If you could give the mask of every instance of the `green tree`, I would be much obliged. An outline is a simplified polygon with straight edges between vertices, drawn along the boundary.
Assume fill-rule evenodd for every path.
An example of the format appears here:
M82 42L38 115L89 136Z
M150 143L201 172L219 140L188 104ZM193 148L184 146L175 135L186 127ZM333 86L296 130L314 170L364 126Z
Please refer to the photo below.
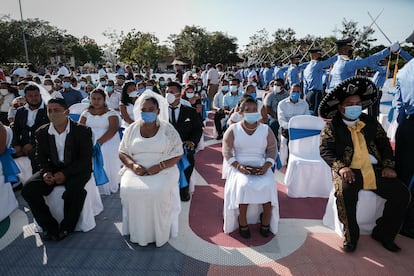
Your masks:
M361 30L358 27L358 23L352 20L348 21L344 18L342 22L343 30L341 31L343 38L352 37L354 40L354 52L356 56L367 57L369 53L372 43L376 41L376 39L371 37L374 33L373 29L367 26L363 26Z
M140 67L146 65L154 66L157 64L160 57L158 52L159 46L159 39L154 35L150 33L144 33L137 31L133 29L125 36L121 38L120 46L116 53L119 55L120 60L126 63L132 63L136 64Z

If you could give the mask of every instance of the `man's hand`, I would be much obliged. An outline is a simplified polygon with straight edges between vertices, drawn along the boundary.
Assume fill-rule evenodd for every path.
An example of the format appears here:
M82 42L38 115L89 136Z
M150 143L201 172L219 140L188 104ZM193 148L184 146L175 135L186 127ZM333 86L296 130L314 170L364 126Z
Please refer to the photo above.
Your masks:
M58 185L64 184L64 183L66 179L65 175L61 172L58 172L54 174L54 179L56 184L60 184Z
M47 172L42 175L44 176L42 176L45 183L50 186L54 184L55 182L53 175L51 172Z
M385 178L396 178L397 176L397 174L394 169L386 167L382 171L381 176Z
M191 141L184 141L183 144L184 147L190 150L194 150L195 148L195 144Z
M22 151L25 156L28 156L30 151L32 150L33 146L30 144L26 144L25 146L24 144Z
M350 183L353 183L355 180L355 175L353 171L348 167L345 167L339 170L340 177L341 176L343 181Z

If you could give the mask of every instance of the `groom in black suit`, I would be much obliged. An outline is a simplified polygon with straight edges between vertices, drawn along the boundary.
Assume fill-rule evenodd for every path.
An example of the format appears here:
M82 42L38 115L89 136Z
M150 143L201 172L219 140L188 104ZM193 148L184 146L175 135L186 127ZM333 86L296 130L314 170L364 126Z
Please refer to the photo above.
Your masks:
M47 105L47 115L51 123L42 126L35 132L36 144L36 151L35 156L36 160L40 165L40 171L34 174L26 183L22 191L22 196L27 202L37 222L44 231L43 239L48 240L60 240L66 237L70 233L74 231L84 204L87 192L84 188L91 176L92 170L92 133L90 128L78 124L70 120L68 117L69 110L67 105L63 98L52 98ZM43 196L48 195L53 191L54 186L65 185L65 191L62 197L64 201L64 216L63 221L59 224L51 214L49 208L46 204Z
M169 120L178 132L183 143L183 147L187 149L187 157L190 165L184 172L187 182L190 183L190 178L194 168L195 159L194 158L195 150L199 142L202 135L202 123L196 111L193 107L181 104L181 94L182 86L176 82L170 82L167 84L166 97L169 104ZM180 196L182 201L190 201L189 186L186 187L180 189Z

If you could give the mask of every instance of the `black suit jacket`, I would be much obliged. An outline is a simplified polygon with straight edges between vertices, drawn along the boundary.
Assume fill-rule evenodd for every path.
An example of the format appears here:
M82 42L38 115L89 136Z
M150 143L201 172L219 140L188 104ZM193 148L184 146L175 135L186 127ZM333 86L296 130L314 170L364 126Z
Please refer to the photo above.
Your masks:
M41 126L45 124L49 123L49 118L48 120L46 108L39 109L36 116L34 125L31 127L27 127L28 110L23 107L18 109L16 113L15 120L12 127L13 135L12 146L23 146L27 144L35 145L35 139L34 135L36 130Z
M177 121L175 125L173 124L175 128L179 134L182 141L192 141L196 147L201 138L202 134L202 124L200 119L195 109L191 107L187 106L181 104L179 114Z
M92 140L92 133L90 128L76 123L69 119L70 127L70 131L67 135L65 143L64 162L60 162L58 156L54 135L50 135L48 131L50 123L39 128L36 132L36 141L37 147L35 156L40 166L40 171L42 175L45 172L50 172L54 173L60 171L64 174L66 178L79 174L83 174L90 175L92 171L92 153L93 149Z

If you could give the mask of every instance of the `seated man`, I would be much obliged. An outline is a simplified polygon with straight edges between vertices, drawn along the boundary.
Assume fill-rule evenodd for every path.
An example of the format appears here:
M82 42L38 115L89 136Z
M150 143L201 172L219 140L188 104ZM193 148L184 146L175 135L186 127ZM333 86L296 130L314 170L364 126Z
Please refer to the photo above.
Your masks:
M26 183L22 191L22 195L29 205L34 217L43 230L45 240L60 240L66 237L69 233L74 231L84 204L87 192L84 188L91 176L92 168L92 134L91 129L85 126L79 125L68 118L69 110L65 101L61 95L60 98L53 98L48 102L47 109L47 113L51 123L40 127L36 132L36 141L37 145L36 156L40 166L40 171L34 174ZM49 195L55 187L61 185L65 185L65 191L62 196L64 201L64 218L60 225L52 216L43 196ZM55 97L59 97L58 93Z
M215 128L217 132L217 136L216 139L220 141L223 137L223 133L226 127L222 125L222 120L227 117L226 116L224 108L224 101L223 99L229 90L229 84L228 80L224 79L221 83L221 87L218 93L215 94L213 101L213 109L217 110L216 111L214 115L214 120Z
M27 103L21 108L16 111L14 122L12 126L13 134L12 146L16 150L15 157L28 156L31 161L33 173L37 171L38 169L34 159L34 155L35 151L34 147L35 143L35 139L34 134L37 128L49 122L44 104L42 100L39 88L35 85L27 85L24 89L24 96Z
M319 107L319 115L324 118L332 119L324 128L321 133L321 141L320 150L321 156L333 170L335 193L339 219L343 224L343 228L345 239L343 245L344 251L349 252L355 251L359 237L359 229L356 218L356 207L358 199L358 193L360 189L370 190L387 200L382 217L377 220L377 224L372 233L372 238L378 241L389 251L396 252L401 250L394 242L395 237L399 231L410 199L410 195L408 189L397 177L394 166L393 152L385 132L375 118L361 113L361 111L374 103L377 99L378 92L374 83L365 77L352 77L342 82L329 94L323 99Z

